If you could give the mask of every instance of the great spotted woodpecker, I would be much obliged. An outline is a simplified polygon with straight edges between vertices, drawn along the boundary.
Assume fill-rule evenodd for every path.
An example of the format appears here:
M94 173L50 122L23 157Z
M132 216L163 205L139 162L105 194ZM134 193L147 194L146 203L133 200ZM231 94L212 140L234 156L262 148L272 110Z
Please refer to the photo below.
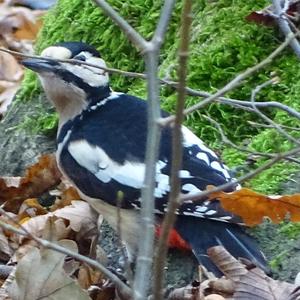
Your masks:
M87 200L95 210L103 216L113 228L117 229L117 215L118 195L122 194L121 207L121 229L123 238L131 258L135 255L139 241L140 220L139 215L141 192L145 169L145 157L147 129L147 102L128 94L111 91L107 72L90 66L33 58L24 60L23 65L37 73L48 99L54 104L59 115L59 125L57 139L57 160L59 168L78 190L82 198ZM244 232L241 218L224 210L217 199L211 201L205 199L200 201L185 201L177 211L177 220L171 236L173 246L179 245L183 248L190 248L200 263L210 271L218 272L206 254L208 247L222 244L233 256L246 258L266 270L265 258L252 238ZM181 194L187 194L205 190L208 185L217 186L233 180L228 169L219 159L214 152L204 145L202 141L188 129L182 125L183 141L183 156L182 169L179 174L181 181ZM171 140L172 132L170 126L162 129L158 161L156 167L155 208L157 227L157 232L166 209L170 188L169 183L171 154ZM40 55L47 58L82 60L105 68L105 63L96 49L84 43L78 42L63 42L47 48ZM227 191L238 188L237 183ZM166 112L161 113L166 116Z

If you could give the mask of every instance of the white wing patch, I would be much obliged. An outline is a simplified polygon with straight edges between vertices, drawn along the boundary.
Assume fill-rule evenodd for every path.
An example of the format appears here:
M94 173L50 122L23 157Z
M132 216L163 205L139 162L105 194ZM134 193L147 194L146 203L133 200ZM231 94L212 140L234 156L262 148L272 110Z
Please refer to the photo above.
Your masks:
M190 147L194 145L198 145L201 150L210 154L214 157L217 158L217 155L203 143L203 141L199 138L191 131L186 127L184 126L182 126L183 142L183 146L186 147Z
M213 161L211 164L211 166L212 168L221 172L222 172L226 179L230 179L231 177L226 169L217 161Z
M74 141L69 144L68 149L69 152L79 165L87 169L92 173L100 180L105 183L109 183L112 179L117 181L122 184L135 188L139 189L142 187L143 183L145 169L145 165L142 163L134 163L126 161L125 163L121 165L112 160L106 153L104 150L97 146L93 146L84 140L77 140L79 141Z

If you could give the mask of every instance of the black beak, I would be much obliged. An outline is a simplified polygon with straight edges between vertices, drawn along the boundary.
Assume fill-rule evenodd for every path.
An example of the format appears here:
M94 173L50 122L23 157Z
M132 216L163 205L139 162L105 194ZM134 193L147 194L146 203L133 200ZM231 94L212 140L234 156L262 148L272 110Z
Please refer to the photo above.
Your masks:
M22 60L21 62L26 68L30 69L35 72L39 73L44 72L54 72L59 64L57 62L44 59L34 58L30 58L28 59Z

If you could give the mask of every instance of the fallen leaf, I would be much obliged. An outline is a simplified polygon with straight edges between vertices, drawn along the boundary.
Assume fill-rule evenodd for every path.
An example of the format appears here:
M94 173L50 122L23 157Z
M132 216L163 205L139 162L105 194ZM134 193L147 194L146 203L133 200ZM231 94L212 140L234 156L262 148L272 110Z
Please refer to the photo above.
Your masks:
M222 246L216 246L208 249L208 254L210 258L216 265L226 276L226 278L232 280L234 283L234 289L233 300L239 300L243 299L248 300L294 300L299 299L294 297L298 292L299 287L293 284L273 279L266 275L264 271L252 265L248 266L238 261Z
M211 290L215 293L221 294L232 295L234 292L234 284L232 280L231 279L221 278L217 278L219 279L215 279L209 280L209 286Z
M16 82L21 80L23 76L23 69L17 61L11 54L3 52L0 52L0 80L8 81L12 82Z
M247 299L248 300L284 300L293 299L290 297L296 287L295 285L285 282L274 280L266 275L263 271L258 268L254 268L241 277L237 283L234 295L233 296L233 300Z
M73 200L79 200L81 199L78 193L74 187L67 185L66 187L65 181L64 179L64 184L61 183L58 187L58 191L57 189L54 194L57 196L57 199L54 204L50 207L50 211L52 211L52 212L58 209L62 208L71 204Z
M96 230L97 232L97 221L98 217L94 210L90 207L88 203L84 201L78 201L74 200L71 205L64 207L53 212L55 216L66 219L70 222L70 227L76 232L80 232L82 236L87 237L91 232L93 236Z
M12 249L9 244L8 238L7 237L4 233L2 228L0 228L0 260L3 261L8 261L12 254Z
M0 94L0 118L6 112L8 107L11 103L13 101L14 97L20 86L20 83L15 83L13 86L8 88Z
M103 275L100 271L92 269L91 267L85 264L84 264L80 266L80 267L78 275L78 282L80 286L84 289L88 289L91 286L100 284L103 279L104 279Z
M246 226L253 226L262 223L264 217L270 218L274 223L278 223L284 220L288 216L292 222L300 222L300 194L277 196L268 196L258 193L246 188L244 188L230 193L220 192L214 192L210 194L210 199L218 199L224 209L231 212L236 215L241 217Z
M1 35L10 34L14 34L16 39L29 39L34 40L42 24L40 17L45 13L42 11L34 11L24 7L11 7L7 5L3 4L1 7L0 20L0 29Z
M91 299L86 292L81 289L77 283L66 274L63 268L65 255L61 253L48 249L41 249L34 248L24 256L18 263L13 283L8 287L8 293L11 298L21 300L32 300L43 299L63 300L67 299L78 300L84 300ZM60 246L74 248L74 242L70 240L59 241Z
M56 237L55 235L55 240L59 240L64 239L68 237L70 232L70 227L66 225L62 219L57 219L59 218L54 217L52 213L50 213L46 215L42 215L28 219L28 221L22 224L22 227L26 230L31 234L37 237L41 237L43 234L45 230L50 230L47 226L47 222L51 222L48 220L51 219L53 223L54 224L50 224L55 227ZM48 237L46 238L51 240L54 238L50 238L51 234L51 232L47 232L44 234ZM27 238L19 236L19 243L22 244L23 240Z
M241 276L246 274L248 272L244 264L243 264L235 258L227 251L226 251L224 247L220 246L215 246L215 247L208 248L207 253L212 261L227 278L232 280L234 281L238 281Z
M29 198L24 201L21 206L18 213L19 222L20 224L24 223L24 219L31 218L35 217L39 215L44 215L48 213L48 212L45 207L41 206L37 198Z
M275 18L271 15L275 13L273 5L270 5L261 10L251 12L246 18L248 21L252 21L258 23L258 24L262 24L266 26L274 26L275 22ZM300 12L300 1L298 0L289 0L288 7L286 14L290 16L296 17Z
M34 198L39 196L52 187L58 184L60 180L61 175L57 167L55 156L56 155L50 154L46 155L42 155L39 159L38 163L28 168L24 177L20 181L18 186L7 186L8 178L0 178L0 203L6 202L3 207L6 211L17 213L24 200L30 198Z
M168 297L168 300L199 300L203 299L202 295L200 294L199 285L199 283L197 286L189 285L186 286L181 288L177 288L172 291Z

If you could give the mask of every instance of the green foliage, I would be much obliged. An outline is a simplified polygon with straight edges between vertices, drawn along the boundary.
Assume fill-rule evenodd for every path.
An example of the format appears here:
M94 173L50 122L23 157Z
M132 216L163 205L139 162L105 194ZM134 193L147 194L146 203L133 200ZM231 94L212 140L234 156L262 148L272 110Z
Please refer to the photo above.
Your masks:
M230 0L208 1L201 0L194 3L194 17L190 51L188 85L193 88L213 92L224 85L240 72L262 60L280 44L279 34L273 29L247 22L245 18L252 10L260 9L268 4L268 0ZM95 45L110 66L124 70L144 72L144 65L140 55L116 25L108 18L90 1L68 0L59 0L56 6L47 15L36 45L37 52L54 43L64 41L79 40ZM276 72L281 81L279 85L266 87L257 97L257 101L272 100L284 103L300 110L300 102L294 100L300 97L300 73L299 62L293 53L287 50L270 65L245 81L242 86L232 92L227 96L243 100L248 100L254 87L269 79L271 72ZM212 104L204 110L221 124L226 135L237 144L242 144L245 140L250 141L250 145L254 150L270 152L290 150L291 144L274 130L251 127L247 121L259 121L256 115L221 104ZM136 0L123 1L111 0L110 4L143 35L150 39L159 16L159 9L164 1ZM223 151L224 160L231 166L242 164L246 156L232 149L228 149L220 144L220 137L215 127L201 116L202 111L197 111L187 117L186 124L208 144L219 151ZM160 76L176 79L178 33L181 3L177 3L160 58ZM281 162L250 182L259 191L268 192L275 191L277 184L291 173L291 168L287 169ZM114 89L124 91L142 97L146 95L145 81L112 75L111 84ZM29 100L34 93L39 92L39 86L31 73L27 72L19 98L23 101ZM166 87L161 90L162 107L170 112L174 111L176 96L173 89ZM262 111L277 122L294 127L297 122L285 113L274 109ZM43 131L44 126L49 129L56 122L46 121L36 126ZM191 106L201 99L188 97L186 106Z

